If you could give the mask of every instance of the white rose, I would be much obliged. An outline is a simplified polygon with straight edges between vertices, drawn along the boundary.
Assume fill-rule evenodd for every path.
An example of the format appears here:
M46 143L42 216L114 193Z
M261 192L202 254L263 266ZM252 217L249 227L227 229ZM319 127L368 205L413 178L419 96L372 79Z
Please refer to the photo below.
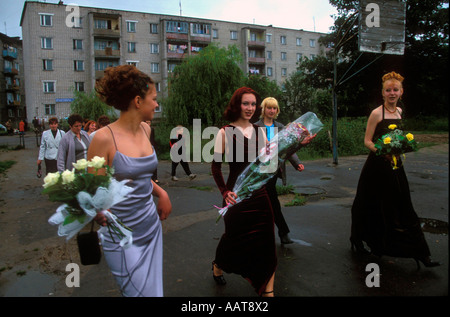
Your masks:
M83 170L87 168L88 166L88 161L85 159L81 159L76 162L77 163L72 163L72 164L75 168L75 169L79 170Z
M106 161L103 157L95 156L94 156L89 163L89 165L87 166L92 167L98 169L102 168L104 165Z
M65 170L61 175L62 179L62 183L65 184L71 183L74 180L75 176L74 171Z
M43 187L46 188L53 185L57 183L60 176L59 172L54 172L56 173L48 173L44 179L44 182Z

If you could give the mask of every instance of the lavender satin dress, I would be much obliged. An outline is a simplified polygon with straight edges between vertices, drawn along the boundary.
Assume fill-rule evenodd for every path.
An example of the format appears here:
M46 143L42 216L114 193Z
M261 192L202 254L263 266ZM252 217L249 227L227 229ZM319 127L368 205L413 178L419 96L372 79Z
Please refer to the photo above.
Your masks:
M131 179L127 185L133 188L127 199L110 209L125 225L132 229L133 245L125 250L119 246L120 238L114 235L104 234L102 244L105 258L115 278L121 289L123 296L138 297L159 297L163 296L162 266L163 262L162 227L152 195L153 186L150 179L157 167L157 157L154 151L151 156L136 158L127 156L119 152L116 145L116 153L113 160L114 176L117 180Z

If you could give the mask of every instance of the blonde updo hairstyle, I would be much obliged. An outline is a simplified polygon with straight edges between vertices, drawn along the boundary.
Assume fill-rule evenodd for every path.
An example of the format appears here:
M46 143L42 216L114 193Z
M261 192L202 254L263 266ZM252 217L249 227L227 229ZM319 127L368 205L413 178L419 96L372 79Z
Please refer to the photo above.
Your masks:
M397 73L393 71L391 72L386 74L382 77L382 81L383 87L386 82L390 80L397 80L399 83L400 81L401 86L404 86L402 85L404 78L404 77Z
M277 114L275 115L275 119L277 118L280 112L280 108L278 102L275 98L271 97L268 97L264 99L261 104L262 109L261 113L260 118L263 118L264 116L265 111L266 107L276 107L277 109Z

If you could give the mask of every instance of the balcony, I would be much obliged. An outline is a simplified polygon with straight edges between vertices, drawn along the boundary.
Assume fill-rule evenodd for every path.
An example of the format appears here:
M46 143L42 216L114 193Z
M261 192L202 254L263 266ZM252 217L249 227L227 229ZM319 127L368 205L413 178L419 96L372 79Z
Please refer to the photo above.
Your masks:
M12 51L10 50L4 49L2 52L3 59L4 58L16 59L17 57L17 52Z
M120 58L120 50L114 50L110 47L107 47L103 50L94 50L94 53L95 57L110 58Z
M167 53L167 58L170 59L184 59L187 55L187 53L170 52Z
M4 72L5 75L18 75L19 73L17 69L15 68L5 67L3 72Z
M211 35L199 34L194 34L196 35L191 35L191 41L193 42L206 43L210 43L211 41Z
M180 41L188 41L188 34L174 33L166 32L166 38L167 40Z
M263 41L248 41L248 47L264 48L265 46L265 42Z
M251 64L264 64L265 62L265 58L263 57L249 57L248 59L248 63Z
M108 29L94 28L93 31L93 35L97 37L116 38L120 38L120 30L118 26L117 26L113 29Z
M10 84L6 84L6 90L11 91L16 91L20 90L20 87L18 85Z

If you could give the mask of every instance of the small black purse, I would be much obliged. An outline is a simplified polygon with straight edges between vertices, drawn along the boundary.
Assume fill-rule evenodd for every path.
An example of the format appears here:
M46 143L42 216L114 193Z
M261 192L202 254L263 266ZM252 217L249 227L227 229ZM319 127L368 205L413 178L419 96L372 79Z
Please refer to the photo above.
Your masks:
M77 237L77 241L80 257L81 263L84 265L88 265L99 264L101 257L101 250L97 232L93 230L94 222L92 222L91 231L87 232L78 233Z

